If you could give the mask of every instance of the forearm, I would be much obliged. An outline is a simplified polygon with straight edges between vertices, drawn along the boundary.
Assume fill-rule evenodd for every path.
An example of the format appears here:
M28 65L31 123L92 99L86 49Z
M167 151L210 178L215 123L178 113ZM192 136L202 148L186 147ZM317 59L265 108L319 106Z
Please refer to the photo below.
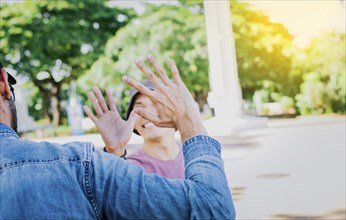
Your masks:
M221 159L221 146L217 141L207 136L194 136L186 141L183 146L183 150L185 158L185 173L186 179L190 180L195 187L191 187L191 195L190 195L192 207L197 206L195 210L192 214L192 218L199 218L206 215L209 210L212 219L235 219L235 211L227 180L225 175L223 162ZM207 210L206 214L202 212Z
M201 114L200 113L198 109L198 106L190 106L186 111L184 115L178 120L176 126L180 133L182 143L185 143L189 138L200 135L204 135L208 136L207 130L205 128L202 122ZM186 103L186 107L187 105L189 103ZM193 100L192 98L191 96L191 100Z
M174 180L163 178L157 175L147 175L142 168L132 166L123 160L109 161L112 164L106 172L111 172L107 179L102 191L106 192L103 206L108 208L107 215L128 218L142 218L193 219L233 219L235 214L232 200L223 167L223 163L220 157L220 146L217 141L206 136L197 136L188 140L184 145L183 149L185 157L186 169L186 181ZM101 181L102 178L95 178Z
M200 135L205 135L207 136L208 134L204 126L200 117L199 112L198 115L193 114L188 117L186 117L177 124L177 129L179 130L182 142L183 143L185 143L189 138Z

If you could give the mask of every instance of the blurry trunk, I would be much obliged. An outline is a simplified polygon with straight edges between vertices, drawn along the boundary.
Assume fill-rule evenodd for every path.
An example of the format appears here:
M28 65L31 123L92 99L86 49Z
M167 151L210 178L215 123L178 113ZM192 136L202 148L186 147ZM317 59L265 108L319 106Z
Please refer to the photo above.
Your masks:
M61 102L59 94L60 94L60 85L58 84L54 84L51 90L51 106L50 104L52 115L52 123L54 127L56 127L62 124L61 111Z
M61 85L56 83L48 87L51 89L44 89L43 87L39 87L40 90L43 96L44 102L44 108L45 118L49 118L50 123L55 127L56 127L62 124L61 106L60 91L60 86Z
M50 110L51 102L51 94L49 90L44 90L40 89L42 94L43 94L43 98L44 104L43 109L44 107L44 115L45 113L44 117L49 119L49 122L52 122L52 115Z

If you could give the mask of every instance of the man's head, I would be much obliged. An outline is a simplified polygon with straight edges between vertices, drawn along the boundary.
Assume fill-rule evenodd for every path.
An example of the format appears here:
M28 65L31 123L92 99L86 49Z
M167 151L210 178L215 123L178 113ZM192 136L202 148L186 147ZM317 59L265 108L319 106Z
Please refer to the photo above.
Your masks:
M174 133L174 129L168 128L161 128L157 127L152 123L145 119L141 117L138 117L135 124L135 128L133 132L139 135L143 136L144 139L149 138L154 138L159 137L164 135L168 132L170 132ZM128 119L133 109L133 108L138 107L142 108L149 109L151 112L156 113L156 109L155 109L153 104L149 98L143 95L133 88L132 88L130 92L130 102L127 110L127 114L126 118ZM156 89L155 88L153 84L149 81L145 80L141 82L143 85L152 90Z
M3 69L3 66L0 60L0 72L1 70L0 78L0 82L1 102L0 111L1 113L0 122L8 125L17 132L17 114L15 105L15 101L14 88L11 86L17 83L16 82L15 78Z

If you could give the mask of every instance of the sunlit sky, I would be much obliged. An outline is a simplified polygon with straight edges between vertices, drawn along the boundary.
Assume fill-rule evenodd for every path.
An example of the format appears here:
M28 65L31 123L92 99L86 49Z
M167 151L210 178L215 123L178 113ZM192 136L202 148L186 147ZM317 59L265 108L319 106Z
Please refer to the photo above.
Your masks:
M271 21L281 23L284 25L295 38L294 43L299 46L303 46L307 44L311 38L319 34L323 31L335 30L341 32L346 33L346 17L345 13L346 9L346 0L273 0L239 0L252 4L256 10L257 9L264 11L267 13ZM111 5L135 8L138 12L142 12L144 9L144 2L148 2L157 4L168 3L175 4L177 0L154 0L148 1L126 0L110 0ZM2 2L6 2L10 3L23 1L21 0L0 0ZM214 0L218 2L223 0Z
M345 23L346 18L345 13L345 0L341 1L342 0L239 0L245 2L246 2L254 6L254 9L258 9L267 13L271 21L281 23L285 26L294 37L294 43L299 46L304 46L309 42L311 38L320 34L320 32L334 30L340 32L346 33L345 28L346 24ZM112 5L115 5L135 8L136 10L140 12L144 10L143 3L145 1L124 1L112 0ZM170 3L174 4L176 0L152 0L147 2L159 4L162 3ZM223 0L214 0L218 2Z
M343 2L339 0L243 0L246 2L253 4L255 8L264 11L266 11L272 21L284 24L291 34L295 36L294 43L299 46L304 46L313 37L319 34L323 31L335 30L339 32L345 33L345 19L346 21L345 12L345 0Z

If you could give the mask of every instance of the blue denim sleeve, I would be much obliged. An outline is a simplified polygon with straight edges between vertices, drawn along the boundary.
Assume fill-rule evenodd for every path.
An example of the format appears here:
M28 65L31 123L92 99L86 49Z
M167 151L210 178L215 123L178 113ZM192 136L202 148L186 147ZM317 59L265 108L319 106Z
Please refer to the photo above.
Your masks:
M185 158L185 173L186 177L189 181L190 189L190 197L194 198L191 203L192 209L191 218L198 219L203 218L226 219L235 219L235 210L225 173L223 162L221 158L221 146L219 142L207 136L195 136L186 141L183 146L183 150Z
M104 218L111 219L219 219L235 219L235 212L232 200L220 155L221 145L215 140L206 136L197 136L190 139L184 143L183 148L185 158L186 174L186 180L181 180L169 179L153 174L146 174L141 167L134 166L129 162L109 154L97 151L93 152L92 167L90 175L96 201L101 214Z

